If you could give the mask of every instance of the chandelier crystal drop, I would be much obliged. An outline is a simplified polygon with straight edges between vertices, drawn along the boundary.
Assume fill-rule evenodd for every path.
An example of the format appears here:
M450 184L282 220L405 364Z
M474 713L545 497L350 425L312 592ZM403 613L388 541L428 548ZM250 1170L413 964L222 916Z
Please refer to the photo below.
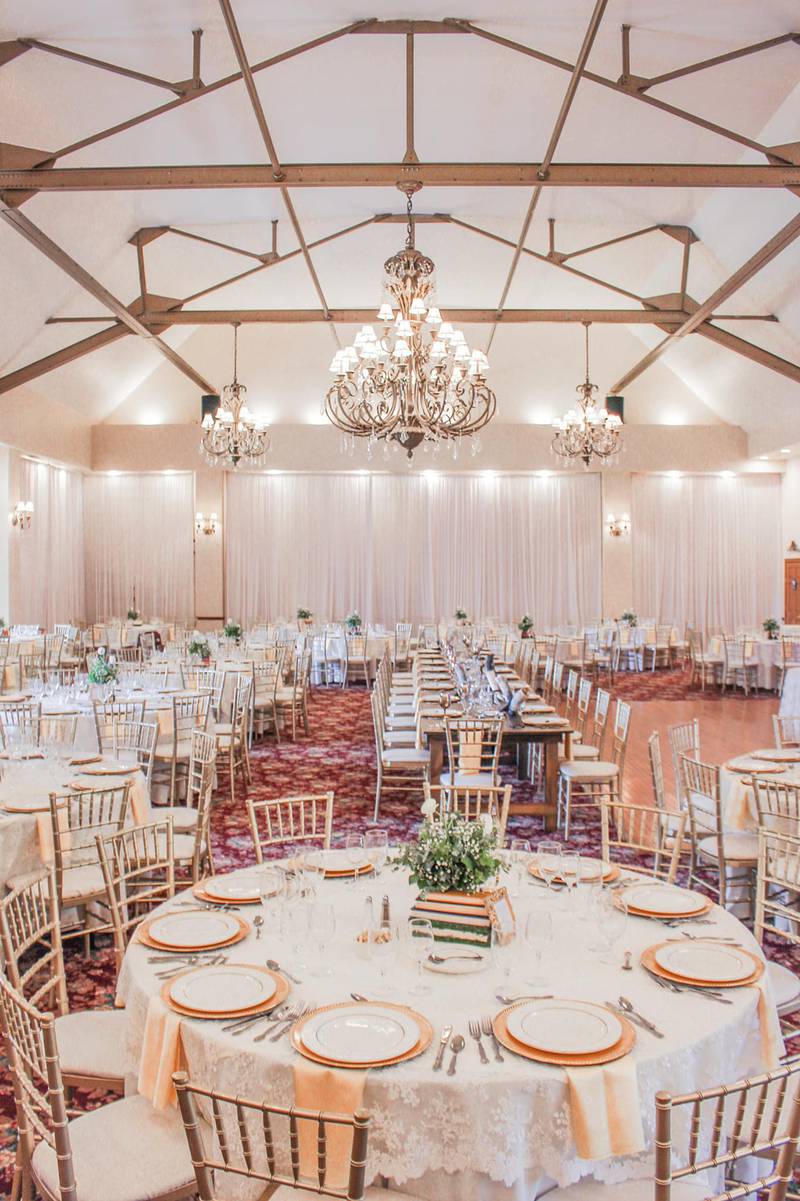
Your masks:
M405 186L408 221L405 247L384 263L386 289L390 299L382 304L376 316L384 328L377 334L373 326L363 326L352 345L336 352L329 368L335 378L324 399L321 412L344 434L344 448L354 448L357 437L367 439L368 456L380 440L387 454L390 443L405 450L410 461L417 446L432 447L435 454L446 446L456 458L461 438L470 437L473 455L481 448L478 435L496 413L496 397L485 379L489 366L485 353L470 349L462 332L444 320L434 303L434 262L415 248L411 198L416 186Z
M551 449L558 455L572 462L582 461L587 468L593 459L608 460L621 450L621 418L615 414L610 414L605 407L599 409L594 398L599 389L589 381L589 322L584 322L585 334L585 380L575 388L579 396L578 406L553 421L554 432Z
M211 465L231 465L235 468L242 462L252 466L260 464L271 446L271 433L268 425L249 411L245 399L247 388L238 381L238 334L239 322L234 322L234 360L233 381L223 389L219 407L213 417L209 412L203 419L200 452Z

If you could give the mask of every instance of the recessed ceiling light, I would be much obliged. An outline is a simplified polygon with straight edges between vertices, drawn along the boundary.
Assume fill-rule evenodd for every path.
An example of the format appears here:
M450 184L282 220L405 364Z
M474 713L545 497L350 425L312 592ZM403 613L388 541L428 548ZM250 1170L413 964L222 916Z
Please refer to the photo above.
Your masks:
M550 470L544 469L537 473L540 478L549 478L553 474Z
M760 461L761 460L768 460L769 456L765 454L763 454L759 456Z
M668 478L677 479L682 478L683 472L676 470L671 470L666 473Z
M114 477L119 476L123 473L121 471L114 469L106 472L107 476Z
M440 473L434 470L430 469L426 469L421 472L423 477L429 480L433 480L438 478Z
M791 448L783 447L785 448L781 448L780 453L785 454L790 454L791 452Z
M735 473L730 470L726 470L719 473L721 478L729 479L734 477Z
M488 470L483 470L481 473L482 477L486 479L495 479L497 475L496 471L490 469Z

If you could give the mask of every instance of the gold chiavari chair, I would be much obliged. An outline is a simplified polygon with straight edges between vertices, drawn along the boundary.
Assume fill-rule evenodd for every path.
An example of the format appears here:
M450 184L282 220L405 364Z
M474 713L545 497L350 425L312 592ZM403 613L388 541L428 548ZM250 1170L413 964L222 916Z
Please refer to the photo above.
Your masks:
M393 663L396 668L407 666L411 657L412 624L408 622L397 622L395 628L393 651Z
M53 1012L55 1016L55 1031L65 1084L70 1087L99 1088L120 1093L124 1092L124 1077L130 1066L124 1051L126 1017L123 1010L114 1008L69 1012L59 914L52 866L5 896L0 904L0 943L5 971L11 984L31 1005Z
M587 730L590 707L592 687L591 679L583 677L579 684L575 716L572 722L575 732L572 743L572 759L577 761L584 760L599 760L610 698L609 694L598 689L596 700L596 716L591 736L587 736ZM605 699L601 703L601 692ZM599 703L599 721L597 720L598 712Z
M125 763L136 764L144 774L148 793L150 790L159 730L156 722L147 722L120 720L115 720L112 725L110 751L115 760Z
M156 806L154 813L160 820L171 819L173 827L173 856L175 864L183 874L190 874L193 882L214 873L210 833L210 825L213 792L216 780L217 749L215 735L197 729L192 731L186 805Z
M724 693L729 685L734 688L741 687L746 697L752 689L757 691L757 660L754 656L754 645L752 639L742 636L723 635L722 640L723 651L722 692Z
M756 774L752 778L752 784L758 817L758 826L783 833L800 834L800 784L794 784L779 780L771 776L760 776Z
M40 727L40 745L66 750L74 746L77 729L78 717L78 712L65 712L42 715Z
M141 647L135 645L133 646L120 646L116 652L117 661L126 669L129 664L137 664L143 662L143 656Z
M119 1099L73 1118L68 1107L55 1029L56 1018L33 1007L0 974L0 1020L11 1067L18 1132L17 1154L11 1198L29 1201L34 1191L46 1201L182 1201L195 1195L196 1181L177 1113L156 1111L146 1097L135 1095Z
M772 718L775 738L775 744L777 749L800 747L800 716L774 714Z
M211 667L190 667L182 663L180 668L181 674L182 686L189 691L210 693L210 721L217 723L221 721L222 702L227 676L225 671L221 671Z
M46 671L46 662L43 650L28 652L23 652L18 655L19 687L25 690L31 682Z
M297 654L291 682L283 686L279 685L276 691L276 701L278 717L278 724L287 718L291 720L291 735L293 742L296 738L298 720L302 721L305 734L309 733L308 697L311 662L311 651L307 650Z
M782 697L788 670L794 667L800 667L800 638L783 635L781 639L781 658L776 670L776 689Z
M377 692L373 691L371 701L376 750L376 763L377 771L374 820L378 819L381 798L384 786L399 791L419 791L427 774L430 758L429 751L415 746L390 747L386 743L386 733L384 712Z
M686 837L689 818L686 805L678 801L677 811L669 806L665 784L660 734L654 729L648 739L648 755L654 803L657 809L665 813L667 822L666 839L674 837L678 817L681 813L685 815L684 834L680 855L680 859L685 859L685 866L688 874L691 862L691 850Z
M245 792L252 779L250 767L248 741L253 680L243 675L237 683L232 704L230 730L225 732L215 731L218 770L227 772L229 782L231 801L235 798L236 779L240 778L244 786Z
M109 752L113 744L114 727L119 722L144 724L144 718L146 703L144 699L135 701L93 702L94 721L98 752L102 754Z
M5 748L16 737L36 745L40 743L41 723L41 711L42 707L40 702L18 701L0 701L0 731Z
M97 856L96 835L107 836L123 829L127 815L131 784L127 781L118 787L50 795L50 820L54 853L55 891L62 923L62 939L83 937L87 956L90 950L90 934L108 932L109 926L97 912L106 902L105 885ZM73 910L75 914L72 925L65 928L63 920L65 912Z
M326 1196L355 1201L377 1197L382 1190L370 1189L365 1193L369 1114L362 1109L351 1113L322 1112L297 1106L286 1107L206 1089L190 1082L186 1072L172 1074L195 1175L198 1201L219 1201L225 1177L245 1177L266 1186L259 1196L280 1201ZM215 1125L214 1144L203 1132L199 1108L212 1111ZM397 1192L397 1201L416 1201L407 1193Z
M563 827L565 837L568 839L573 809L594 806L602 799L618 801L622 795L621 784L629 730L631 708L628 703L618 700L616 704L611 758L607 761L599 760L572 760L562 762L559 767L557 813L558 826ZM599 701L601 689L596 694Z
M52 668L57 669L60 665L61 657L64 641L64 636L59 633L55 632L51 634L45 634L43 641L44 664L47 669Z
M448 768L441 776L441 785L460 787L496 787L499 783L499 761L502 745L503 718L449 718L445 715L444 724Z
M580 676L580 672L576 669L568 669L567 681L564 698L564 716L573 725L575 719Z
M561 704L563 692L563 675L565 668L564 662L556 659L553 664L551 675L551 688L550 703L556 706Z
M165 745L156 747L155 766L156 783L168 779L170 804L175 804L178 799L179 784L186 784L191 753L192 735L195 728L205 732L208 722L211 698L209 693L187 696L173 696L172 701L172 733L164 741Z
M148 660L154 656L159 648L158 643L160 641L155 631L143 631L138 636L138 644L141 650L143 659Z
M796 824L794 833L761 825L759 829L754 935L763 947L766 934L796 952L800 952L800 833ZM795 1038L800 1033L800 979L796 973L774 960L767 959L767 971L785 1038ZM791 1015L795 1015L792 1022L784 1021Z
M447 787L440 785L431 785L425 780L423 787L425 799L436 802L438 817L443 817L448 813L457 813L467 821L479 820L485 814L491 816L498 833L498 845L502 845L505 838L507 821L512 792L511 785L492 787Z
M546 1194L554 1201L605 1201L610 1186L616 1201L741 1201L748 1197L762 1201L785 1201L792 1177L800 1129L800 1060L768 1072L684 1094L656 1093L655 1168L651 1189L640 1178L611 1186L593 1178ZM722 1177L721 1192L708 1181L710 1173L713 1181Z
M343 686L347 683L363 682L366 687L370 687L372 680L371 664L368 655L368 637L362 633L357 635L347 635L345 639L346 647L346 670Z
M689 816L689 831L691 851L689 885L704 887L711 891L724 909L746 900L749 915L752 911L752 892L758 852L756 834L726 830L723 822L720 788L720 768L682 754L679 759L683 791ZM709 878L709 872L700 874L701 864L715 872L716 882Z
M277 694L282 685L282 654L280 657L252 664L254 735L261 738L270 726L275 735L276 742L280 742L280 725L278 711Z
M600 803L601 815L601 854L603 861L624 863L627 870L663 880L671 884L675 882L683 844L683 839L687 818L687 814L669 814L657 807L626 804L617 800L602 799Z
M329 849L332 835L334 796L333 790L322 794L309 794L254 801L248 797L246 802L251 834L257 863L264 862L264 852L270 848L298 842L316 842L324 849Z
M106 887L114 945L116 968L119 973L131 935L152 910L173 896L175 891L174 846L172 820L168 817L145 825L129 827L105 838L97 836L96 841L98 857Z
M691 668L690 686L693 687L699 683L703 692L709 680L713 686L721 683L724 667L724 658L717 654L713 654L705 652L702 631L692 630L689 637L689 644Z
M687 809L687 801L683 789L682 774L680 768L680 755L686 754L695 759L699 759L701 754L700 735L700 725L698 717L690 721L670 726L667 732L671 750L675 787L675 793L680 809Z

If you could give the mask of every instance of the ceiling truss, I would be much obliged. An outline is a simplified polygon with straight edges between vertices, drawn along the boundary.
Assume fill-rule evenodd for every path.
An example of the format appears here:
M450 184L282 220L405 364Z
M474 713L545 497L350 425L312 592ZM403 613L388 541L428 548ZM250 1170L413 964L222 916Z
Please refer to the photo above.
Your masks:
M634 72L630 25L621 28L621 73L616 80L590 71L586 65L608 0L596 0L576 62L566 61L463 20L359 20L256 63L248 61L231 0L218 0L240 70L207 84L201 78L201 29L192 30L190 77L174 82L29 37L0 43L0 67L31 51L54 55L173 92L171 100L52 152L0 143L0 217L99 301L109 312L97 317L53 317L51 322L110 322L108 327L0 379L1 393L131 333L143 338L206 393L215 389L158 335L173 324L224 324L234 320L272 322L326 321L337 339L335 323L372 320L372 308L330 309L309 252L315 247L371 224L406 220L401 214L377 214L310 243L305 238L289 192L292 187L470 186L530 187L532 192L520 234L516 242L446 214L420 214L414 222L447 222L513 249L512 261L496 309L447 309L452 321L490 323L489 343L498 324L575 321L656 325L668 336L613 386L618 392L692 331L799 382L800 368L720 328L712 321L776 320L772 314L719 314L715 309L800 235L800 216L788 223L702 304L687 295L690 249L696 238L689 228L657 224L567 252L555 248L555 222L550 218L548 253L535 252L525 244L540 195L545 187L711 187L786 188L800 195L800 144L772 147L648 94L662 84L789 43L800 44L800 34L791 32L649 77ZM420 163L415 149L414 66L415 36L473 35L571 74L543 159L526 163ZM283 164L278 156L253 76L260 72L349 35L402 35L405 39L405 152L401 162L354 164ZM140 230L130 239L136 253L140 295L127 307L18 210L36 192L234 187L278 187L299 247L281 256L277 248L277 222L273 222L271 249L254 252L188 231L166 226ZM578 87L584 81L612 90L765 156L767 164L556 163L552 161ZM241 80L245 85L269 164L70 168L55 165L59 160ZM682 243L679 287L670 297L646 298L571 265L567 261L658 230ZM203 242L252 260L254 265L183 299L155 297L148 292L145 247L166 233ZM319 310L187 310L185 306L250 275L302 255L320 303ZM642 305L639 309L506 309L506 300L523 253Z

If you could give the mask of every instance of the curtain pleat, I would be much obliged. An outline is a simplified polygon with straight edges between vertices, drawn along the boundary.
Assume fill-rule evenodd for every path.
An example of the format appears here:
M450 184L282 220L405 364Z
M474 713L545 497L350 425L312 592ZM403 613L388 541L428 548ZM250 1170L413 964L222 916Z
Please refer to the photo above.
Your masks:
M741 626L758 626L766 617L782 615L781 477L767 474L726 478L710 476L665 477L661 476L634 476L632 484L632 516L634 607L641 616L684 625L687 621L701 628L718 627L731 631Z
M531 477L341 475L229 475L227 480L226 529L227 614L247 623L263 618L292 617L299 605L312 609L319 619L340 617L355 607L366 621L417 621L450 615L459 606L474 614L513 620L528 611L540 626L589 621L601 613L601 496L599 475Z
M34 503L33 518L29 529L14 533L20 584L13 601L14 621L25 624L39 624L51 629L54 623L82 619L85 611L83 556L84 552L84 477L78 472L23 458L20 463L20 495Z

